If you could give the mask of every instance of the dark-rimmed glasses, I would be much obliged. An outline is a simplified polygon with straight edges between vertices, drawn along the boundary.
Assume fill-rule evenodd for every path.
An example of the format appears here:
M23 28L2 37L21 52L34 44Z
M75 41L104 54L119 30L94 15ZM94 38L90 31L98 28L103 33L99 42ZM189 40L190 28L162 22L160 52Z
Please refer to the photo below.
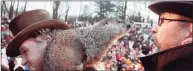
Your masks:
M164 20L172 21L176 21L185 22L193 22L193 21L184 20L172 19L167 19L159 17L158 21L158 25L161 26L164 22Z

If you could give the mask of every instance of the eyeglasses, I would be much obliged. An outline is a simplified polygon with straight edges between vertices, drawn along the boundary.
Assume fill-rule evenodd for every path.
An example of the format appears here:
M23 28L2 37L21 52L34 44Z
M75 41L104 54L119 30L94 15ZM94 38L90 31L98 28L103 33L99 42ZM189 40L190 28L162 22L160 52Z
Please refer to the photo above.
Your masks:
M170 21L174 21L187 22L193 22L193 21L183 20L173 19L169 19L161 18L159 17L158 21L158 25L161 26L164 22L164 20L168 20L168 22Z

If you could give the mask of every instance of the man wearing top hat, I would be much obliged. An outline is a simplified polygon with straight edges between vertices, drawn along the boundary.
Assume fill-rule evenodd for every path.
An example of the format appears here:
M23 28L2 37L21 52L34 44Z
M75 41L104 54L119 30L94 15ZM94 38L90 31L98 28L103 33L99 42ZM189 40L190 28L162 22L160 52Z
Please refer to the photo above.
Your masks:
M193 69L193 52L192 39L192 35L193 11L193 1L164 1L160 2L157 2L150 5L149 8L150 10L159 15L159 18L158 23L152 30L155 36L155 42L160 51L160 52L157 53L152 55L140 58L141 61L145 69L145 71L192 71Z
M47 44L47 40L50 40L50 37L48 36L43 36L41 33L43 32L44 33L48 32L46 33L52 32L52 30L57 29L67 29L69 28L67 24L66 24L60 20L51 19L48 12L46 10L38 9L37 10L33 10L31 11L25 12L16 17L11 21L9 25L9 29L12 33L14 35L14 39L9 43L7 48L6 51L7 56L11 57L15 57L19 55L21 55L22 61L22 65L26 65L28 66L30 70L43 70L42 59L43 61L43 55L45 47Z

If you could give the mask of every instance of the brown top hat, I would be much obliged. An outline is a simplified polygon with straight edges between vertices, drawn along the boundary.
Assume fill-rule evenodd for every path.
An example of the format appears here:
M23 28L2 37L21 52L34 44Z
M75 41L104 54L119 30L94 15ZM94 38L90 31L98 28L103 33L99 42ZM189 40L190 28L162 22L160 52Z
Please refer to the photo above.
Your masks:
M10 31L13 33L14 37L14 39L9 43L7 48L6 51L7 56L14 57L20 55L19 50L20 45L27 39L31 37L30 36L34 34L34 32L36 32L40 30L45 28L54 29L67 29L70 27L62 21L60 20L51 19L48 12L46 10L38 9L37 10L33 10L31 11L25 12L16 17L10 22L9 27Z
M150 5L148 8L155 13L159 15L164 12L172 12L182 15L186 17L193 18L193 1L160 1L156 2Z

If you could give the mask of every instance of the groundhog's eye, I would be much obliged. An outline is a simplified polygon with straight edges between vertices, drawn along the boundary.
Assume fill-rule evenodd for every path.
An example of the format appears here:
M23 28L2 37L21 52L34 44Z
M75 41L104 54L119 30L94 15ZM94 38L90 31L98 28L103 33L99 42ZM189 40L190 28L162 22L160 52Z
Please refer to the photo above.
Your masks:
M108 23L109 22L105 21L104 25L107 25Z
M119 20L116 22L121 23L123 22Z

